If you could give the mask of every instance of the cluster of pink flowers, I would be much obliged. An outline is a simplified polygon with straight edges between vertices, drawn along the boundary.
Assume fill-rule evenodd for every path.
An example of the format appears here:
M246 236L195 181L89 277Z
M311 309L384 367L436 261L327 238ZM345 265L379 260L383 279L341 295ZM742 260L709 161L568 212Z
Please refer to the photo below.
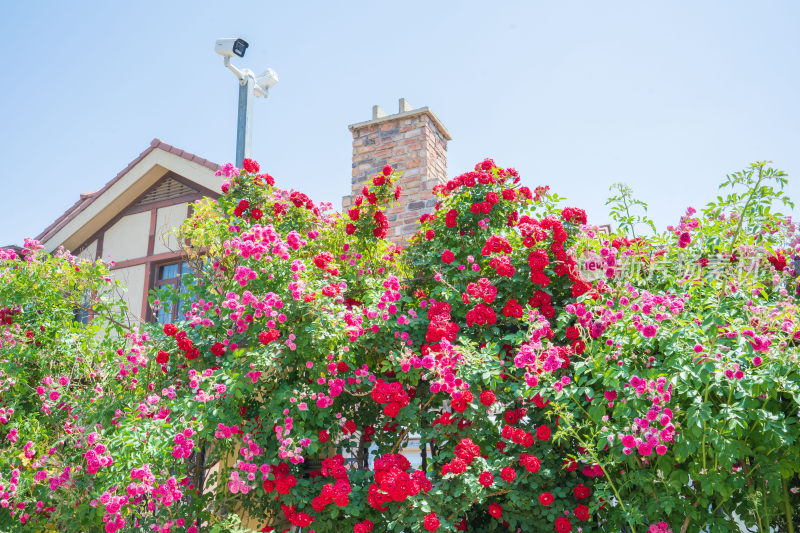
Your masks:
M188 427L176 434L173 438L173 442L174 444L172 454L176 459L187 458L191 455L195 444L193 439L191 438L194 434L194 430Z
M110 466L114 462L109 451L106 455L102 455L108 451L106 446L101 443L96 443L99 438L99 434L95 433L91 433L87 438L87 444L89 448L84 454L87 464L86 469L87 473L92 474L97 473L101 468Z
M623 453L630 454L635 449L642 457L649 457L654 450L659 455L664 455L667 451L667 443L672 442L674 438L675 426L672 422L674 414L672 410L665 405L670 402L673 386L666 384L666 378L660 377L654 380L643 379L634 375L625 386L633 389L637 397L645 397L652 402L644 418L635 418L631 433L619 435L623 446Z

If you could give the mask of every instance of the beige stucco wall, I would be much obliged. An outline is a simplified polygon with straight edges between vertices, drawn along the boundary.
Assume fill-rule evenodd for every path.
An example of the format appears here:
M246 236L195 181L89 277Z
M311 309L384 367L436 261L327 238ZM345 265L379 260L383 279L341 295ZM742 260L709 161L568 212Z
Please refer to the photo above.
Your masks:
M118 280L128 289L119 293L128 306L129 313L132 322L139 322L141 319L141 313L144 294L145 264L130 267L118 269L111 271L111 278Z
M103 257L119 262L127 260L146 256L149 237L149 232L151 212L145 212L137 213L123 217L104 233L104 242Z
M95 240L86 247L81 253L77 254L77 257L84 259L88 259L93 261L96 257L97 241Z
M155 237L154 254L176 251L180 250L174 229L180 226L187 217L188 207L188 203L183 203L161 208L157 210L157 216Z

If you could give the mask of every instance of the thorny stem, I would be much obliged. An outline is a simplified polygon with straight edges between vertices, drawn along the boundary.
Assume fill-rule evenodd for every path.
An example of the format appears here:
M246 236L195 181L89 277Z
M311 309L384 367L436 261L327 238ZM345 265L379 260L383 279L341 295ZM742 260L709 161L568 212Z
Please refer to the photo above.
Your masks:
M686 533L687 530L691 519L691 517L687 515L682 525L680 533ZM699 503L699 499L694 503L693 507L697 507Z
M594 464L599 465L610 485L618 501L623 512L627 514L627 509L622 499L616 486L611 477L597 456L592 445L586 443L580 435L569 422L569 420L565 420L565 424L569 427L569 431L589 454ZM636 533L634 526L630 519L627 520L631 533Z
M104 319L116 325L126 331L130 331L133 329L129 326L123 324L108 316L100 316ZM79 304L75 304L75 306L81 309L91 312L96 312L92 308Z
M782 485L784 505L784 512L788 530L787 528L788 533L794 533L794 529L792 513L792 509L790 504L788 488L788 479L784 477L782 480Z
M626 200L624 195L623 194L622 199L623 206L625 210L626 216L629 220L631 217L629 211L629 207ZM637 238L635 232L634 224L632 222L630 226L632 236L635 240Z
M758 179L754 187L751 189L750 194L741 214L728 251L728 256L732 256L731 255L738 239L745 216L745 214L763 178L763 164L758 166Z

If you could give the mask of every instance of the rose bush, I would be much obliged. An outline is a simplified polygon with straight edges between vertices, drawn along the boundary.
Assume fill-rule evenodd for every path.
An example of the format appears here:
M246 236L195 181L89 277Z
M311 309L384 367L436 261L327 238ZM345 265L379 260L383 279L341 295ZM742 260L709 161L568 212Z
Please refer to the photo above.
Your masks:
M699 213L692 209L662 236L635 237L635 225L647 219L630 213L639 203L622 187L612 209L621 233L607 237L588 224L582 209L568 208L546 187L526 188L515 171L488 160L434 190L440 200L404 250L387 243L387 209L402 195L390 166L366 184L348 212L339 214L299 192L282 190L251 160L241 170L226 164L221 198L199 202L180 231L193 271L180 295L161 290L150 298L154 306L190 300L179 323L130 328L113 293L106 266L60 253L50 257L29 241L23 259L5 251L0 259L1 392L0 523L7 528L171 531L232 530L238 513L266 528L304 527L304 531L736 531L739 524L792 531L797 510L799 366L798 357L797 227L771 207L783 200L784 175L761 164L729 177L723 186L731 192ZM402 452L409 442L419 443L421 464L412 464ZM88 325L73 320L76 306L92 311Z

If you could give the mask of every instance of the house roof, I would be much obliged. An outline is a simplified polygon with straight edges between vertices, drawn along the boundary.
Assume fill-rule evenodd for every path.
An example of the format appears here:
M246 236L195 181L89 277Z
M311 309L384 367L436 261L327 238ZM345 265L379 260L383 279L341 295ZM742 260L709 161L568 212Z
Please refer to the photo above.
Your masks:
M159 149L176 155L204 166L215 172L219 170L220 166L203 158L165 143L158 138L154 138L147 149L142 152L122 170L99 190L88 193L81 193L79 199L59 217L39 234L35 240L45 241L52 237L55 233L89 206L101 195L117 182L135 166L154 150Z
M203 174L211 174L220 169L219 165L193 154L175 147L155 138L151 142L148 148L142 152L122 170L97 191L80 194L79 199L35 238L45 244L45 250L50 251L63 244L68 247L79 245L69 239L77 230L74 223L79 218L84 218L83 224L96 217L98 213L87 214L93 206L97 212L106 208L131 187L130 183L123 187L120 183L133 173L134 169L138 171L134 181L139 181L151 170L158 169L158 178L171 169L180 174L192 174L191 169L204 170ZM190 165L177 165L181 159L191 163ZM97 206L102 202L101 197L107 200L103 206ZM192 180L194 176L184 176ZM202 180L207 182L202 184L208 186L208 181ZM151 176L149 181L156 179ZM170 167L184 167L183 169ZM114 197L109 199L109 194Z

